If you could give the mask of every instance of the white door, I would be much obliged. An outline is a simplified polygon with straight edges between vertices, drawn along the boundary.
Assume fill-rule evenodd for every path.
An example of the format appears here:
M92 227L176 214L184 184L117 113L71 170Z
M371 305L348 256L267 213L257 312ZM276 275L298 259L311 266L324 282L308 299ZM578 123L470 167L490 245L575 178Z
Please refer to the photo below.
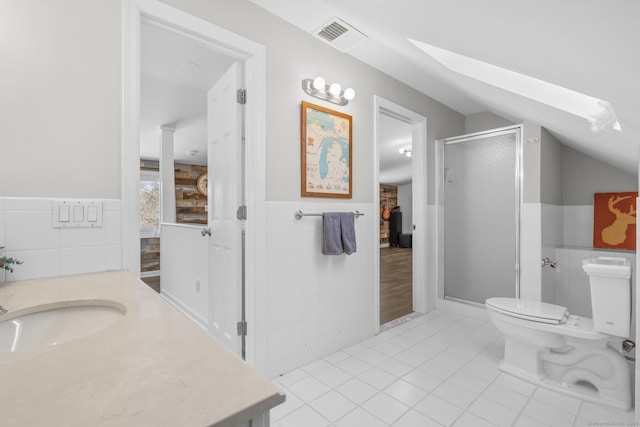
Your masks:
M236 211L241 202L243 173L240 105L237 101L237 91L239 87L241 67L239 63L235 63L209 91L207 96L208 156L208 225L211 231L209 239L209 333L238 355L241 350L237 332L237 324L241 319L241 272L241 223L237 218Z

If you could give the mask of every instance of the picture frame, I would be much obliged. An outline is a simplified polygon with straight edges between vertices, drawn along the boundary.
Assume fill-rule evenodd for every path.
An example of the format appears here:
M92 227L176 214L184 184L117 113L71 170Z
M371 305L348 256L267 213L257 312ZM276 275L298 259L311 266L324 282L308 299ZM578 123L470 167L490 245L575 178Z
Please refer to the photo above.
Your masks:
M636 203L638 192L610 192L606 193L594 193L594 216L593 239L593 247L597 248L627 250L636 250L636 214L637 210Z
M352 141L352 117L346 114L303 101L301 101L301 197L352 198Z

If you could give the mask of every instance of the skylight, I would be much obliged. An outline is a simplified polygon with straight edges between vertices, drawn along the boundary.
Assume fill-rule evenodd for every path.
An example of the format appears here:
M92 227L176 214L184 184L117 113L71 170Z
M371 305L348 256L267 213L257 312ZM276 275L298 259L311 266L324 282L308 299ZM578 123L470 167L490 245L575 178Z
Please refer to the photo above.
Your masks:
M449 69L455 72L536 101L587 119L593 132L616 130L621 132L621 126L617 119L610 103L557 85L480 61L415 40L407 39L413 44Z

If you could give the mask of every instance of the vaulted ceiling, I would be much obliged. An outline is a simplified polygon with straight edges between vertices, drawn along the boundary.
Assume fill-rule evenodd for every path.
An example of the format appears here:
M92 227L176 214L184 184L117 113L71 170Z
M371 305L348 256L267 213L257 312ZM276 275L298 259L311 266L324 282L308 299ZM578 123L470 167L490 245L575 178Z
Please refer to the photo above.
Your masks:
M367 37L349 49L347 53L407 84L465 115L487 110L518 123L526 120L542 125L564 144L637 175L640 138L640 50L637 43L640 38L640 2L633 0L449 0L316 0L312 2L297 0L250 0L311 34L335 18L339 18ZM587 119L537 98L520 93L495 82L487 82L459 70L453 70L417 46L423 44L444 50L447 55L459 55L524 76L608 102L622 129L593 132Z

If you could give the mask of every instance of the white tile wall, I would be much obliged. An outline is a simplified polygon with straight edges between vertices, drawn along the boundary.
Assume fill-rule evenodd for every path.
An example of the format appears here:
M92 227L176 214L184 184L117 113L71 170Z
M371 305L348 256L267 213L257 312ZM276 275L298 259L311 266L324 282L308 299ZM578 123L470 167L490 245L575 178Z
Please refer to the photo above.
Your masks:
M543 247L554 247L566 244L565 243L564 230L564 212L567 207L560 206L556 205L542 204L541 208L542 216L542 243Z
M270 225L267 237L267 302L267 376L274 377L347 346L374 334L374 270L371 261L375 255L377 212L372 204L316 203L304 203L268 202L266 223ZM357 252L351 255L328 256L321 254L322 234L322 217L306 217L296 221L293 213L298 210L308 213L320 213L324 211L360 211L366 215L355 219L357 246Z
M19 259L25 263L15 268L13 273L0 274L0 281L9 281L113 270L122 268L122 204L120 200L103 200L104 226L99 228L67 229L53 228L53 199L35 198L0 198L0 245L5 247L5 254Z
M633 278L632 287L632 300L635 301L635 276L636 266L635 253L628 251L598 250L593 249L593 205L571 206L542 205L542 232L543 240L542 257L548 256L551 260L559 261L556 270L548 267L543 268L543 301L566 306L572 314L588 317L592 317L589 279L582 269L582 260L588 258L596 256L622 256L630 259L632 263ZM631 324L635 326L635 315Z
M522 298L540 299L542 292L541 286L542 282L540 264L542 249L541 237L542 233L542 209L540 204L536 203L526 203L522 205L521 218L521 242L520 265L520 294Z
M564 235L563 244L567 246L593 247L593 224L594 218L593 213L594 205L584 205L582 206L564 206L562 210L563 216L563 231Z

